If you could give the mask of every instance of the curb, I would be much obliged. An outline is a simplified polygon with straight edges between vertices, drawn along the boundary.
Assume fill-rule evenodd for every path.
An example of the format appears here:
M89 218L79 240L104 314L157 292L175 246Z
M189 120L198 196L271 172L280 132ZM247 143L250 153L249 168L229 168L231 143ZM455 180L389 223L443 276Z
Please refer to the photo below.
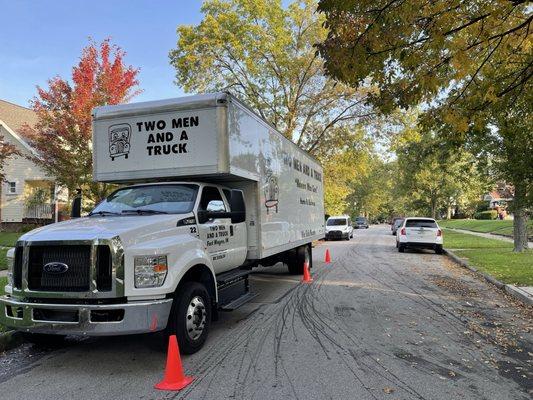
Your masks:
M23 338L21 333L13 330L1 333L0 334L0 353L18 346L23 343Z
M484 279L491 284L502 290L516 299L530 306L533 305L533 297L529 295L524 291L517 287L512 285L505 284L501 282L492 276L483 272L478 271L475 267L471 266L467 260L468 259L461 258L451 251L447 249L443 249L444 254L450 258L454 262L462 267L467 268L478 276Z
M533 298L525 292L518 287L517 287L513 285L505 285L505 286L504 290L510 295L514 297L519 299L525 303L529 305L533 305Z

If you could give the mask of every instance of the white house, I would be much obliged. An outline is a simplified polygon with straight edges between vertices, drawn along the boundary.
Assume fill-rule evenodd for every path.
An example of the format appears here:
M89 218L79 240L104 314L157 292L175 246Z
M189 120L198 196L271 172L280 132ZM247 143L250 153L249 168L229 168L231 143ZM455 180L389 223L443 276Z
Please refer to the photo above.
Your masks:
M1 183L0 208L0 221L2 225L30 222L40 222L51 221L53 217L55 182L44 170L24 156L35 155L35 151L21 133L21 129L24 124L33 125L37 122L37 116L32 110L0 99L0 134L6 142L15 145L22 155L11 157L7 160L4 166L5 181Z

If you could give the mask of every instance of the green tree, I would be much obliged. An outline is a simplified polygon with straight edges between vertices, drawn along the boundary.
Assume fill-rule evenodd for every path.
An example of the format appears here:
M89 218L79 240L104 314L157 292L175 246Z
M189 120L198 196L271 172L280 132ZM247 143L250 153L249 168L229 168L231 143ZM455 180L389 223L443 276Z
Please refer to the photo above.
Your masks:
M329 215L352 214L353 212L349 197L352 192L352 186L364 176L368 174L371 162L371 156L374 144L361 125L357 127L337 127L335 134L321 150L317 155L323 166L324 170L324 192L325 212Z
M318 154L338 131L338 126L350 126L371 114L371 110L363 104L370 89L366 87L354 89L325 76L322 61L313 46L316 42L326 38L326 30L323 26L323 17L316 13L316 0L294 1L285 8L280 0L205 0L202 6L203 20L196 26L179 25L177 47L170 52L170 60L176 71L176 83L189 92L229 90L243 100L287 137L303 148L314 154Z
M350 182L350 193L348 197L348 202L351 206L352 216L357 216L362 215L372 219L378 218L389 219L394 213L395 204L396 199L392 196L393 185L395 173L394 170L394 163L384 161L377 154L372 154L369 165L364 174L359 174L358 178Z
M432 131L425 131L423 126L417 125L408 127L395 138L391 146L397 155L398 173L397 191L405 197L411 210L430 214L434 219L444 213L449 219L453 207L459 207L467 211L473 210L481 195L491 187L491 183L486 173L473 154L464 149L451 149L443 144L441 138Z
M392 113L397 107L404 108L425 102L428 116L425 123L446 140L446 145L458 146L484 147L498 163L500 174L515 186L514 212L515 216L515 252L527 248L526 224L528 207L532 207L531 182L533 167L529 157L533 132L531 119L533 99L531 84L533 69L532 37L530 27L533 18L529 2L521 0L468 1L458 0L429 2L421 0L320 0L319 7L326 17L328 37L319 44L319 50L326 62L326 68L332 76L354 87L366 86L370 79L380 90L371 94L369 101L386 113Z

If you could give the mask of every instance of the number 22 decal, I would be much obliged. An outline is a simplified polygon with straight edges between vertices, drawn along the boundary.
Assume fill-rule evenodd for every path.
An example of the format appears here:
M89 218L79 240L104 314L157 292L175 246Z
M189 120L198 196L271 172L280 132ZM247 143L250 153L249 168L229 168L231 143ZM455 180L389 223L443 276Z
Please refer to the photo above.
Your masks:
M190 233L192 234L196 234L197 232L197 228L195 227L190 227Z

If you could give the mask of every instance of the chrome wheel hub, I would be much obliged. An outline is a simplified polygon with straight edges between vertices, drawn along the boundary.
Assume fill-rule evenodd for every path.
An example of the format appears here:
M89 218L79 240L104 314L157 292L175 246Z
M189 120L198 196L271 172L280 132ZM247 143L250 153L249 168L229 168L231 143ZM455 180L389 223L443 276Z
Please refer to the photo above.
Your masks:
M198 296L194 296L191 300L187 309L186 318L186 327L187 333L190 339L194 340L198 339L201 335L205 327L207 317L205 305L203 299Z

